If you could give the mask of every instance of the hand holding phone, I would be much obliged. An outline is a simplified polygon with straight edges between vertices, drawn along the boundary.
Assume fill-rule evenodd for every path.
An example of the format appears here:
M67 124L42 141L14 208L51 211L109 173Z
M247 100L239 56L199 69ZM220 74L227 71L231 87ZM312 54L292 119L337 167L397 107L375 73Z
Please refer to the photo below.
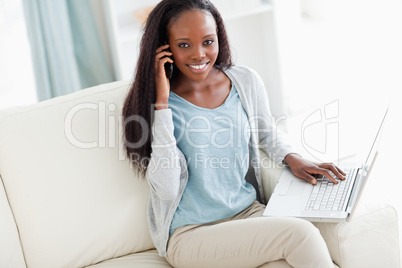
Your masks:
M155 105L156 109L162 109L167 108L168 104L168 100L170 92L170 80L172 76L173 70L173 60L169 57L173 54L169 49L169 45L165 43L165 45L158 47L155 54L155 75L156 97L156 101Z
M166 63L165 64L165 69L166 75L169 79L169 81L172 77L173 73L173 63L168 62ZM170 52L171 53L170 49L168 47L166 51ZM167 45L167 42L165 42L165 45Z

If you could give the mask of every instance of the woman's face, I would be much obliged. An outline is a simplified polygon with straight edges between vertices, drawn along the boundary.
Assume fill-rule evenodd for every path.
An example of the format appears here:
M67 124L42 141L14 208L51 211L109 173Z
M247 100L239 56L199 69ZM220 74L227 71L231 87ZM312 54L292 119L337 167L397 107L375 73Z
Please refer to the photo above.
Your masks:
M218 56L219 48L216 23L212 15L197 10L184 13L169 27L169 43L174 63L184 76L192 80L199 81L205 79L214 65Z

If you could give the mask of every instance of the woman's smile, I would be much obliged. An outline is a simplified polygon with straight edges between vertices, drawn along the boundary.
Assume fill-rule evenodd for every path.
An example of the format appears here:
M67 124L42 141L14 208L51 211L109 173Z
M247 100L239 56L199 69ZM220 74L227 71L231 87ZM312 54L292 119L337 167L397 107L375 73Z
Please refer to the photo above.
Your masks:
M200 64L188 65L186 66L189 66L192 71L197 73L205 71L207 66L210 63L208 62Z

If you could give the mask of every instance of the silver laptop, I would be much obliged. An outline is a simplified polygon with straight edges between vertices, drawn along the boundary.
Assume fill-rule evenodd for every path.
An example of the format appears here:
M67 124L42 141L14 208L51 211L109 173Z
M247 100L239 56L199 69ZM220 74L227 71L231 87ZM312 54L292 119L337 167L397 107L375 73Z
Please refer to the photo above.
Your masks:
M316 176L317 181L317 185L312 185L303 180L296 177L287 166L285 167L262 216L291 217L296 217L305 219L314 222L338 222L350 219L354 212L360 197L371 171L377 155L377 149L380 139L381 134L388 110L387 109L375 137L374 141L364 164L341 164L340 167L346 174L346 180L342 181L338 179L338 184L335 184L326 177L321 175ZM331 174L335 179L336 176Z

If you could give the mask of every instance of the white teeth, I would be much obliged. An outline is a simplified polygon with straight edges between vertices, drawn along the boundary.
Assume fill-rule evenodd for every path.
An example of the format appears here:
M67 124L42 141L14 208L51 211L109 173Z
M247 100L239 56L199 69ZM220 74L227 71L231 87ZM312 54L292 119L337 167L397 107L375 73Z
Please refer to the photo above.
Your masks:
M206 65L206 63L199 65L188 65L192 68L197 69L203 69Z

